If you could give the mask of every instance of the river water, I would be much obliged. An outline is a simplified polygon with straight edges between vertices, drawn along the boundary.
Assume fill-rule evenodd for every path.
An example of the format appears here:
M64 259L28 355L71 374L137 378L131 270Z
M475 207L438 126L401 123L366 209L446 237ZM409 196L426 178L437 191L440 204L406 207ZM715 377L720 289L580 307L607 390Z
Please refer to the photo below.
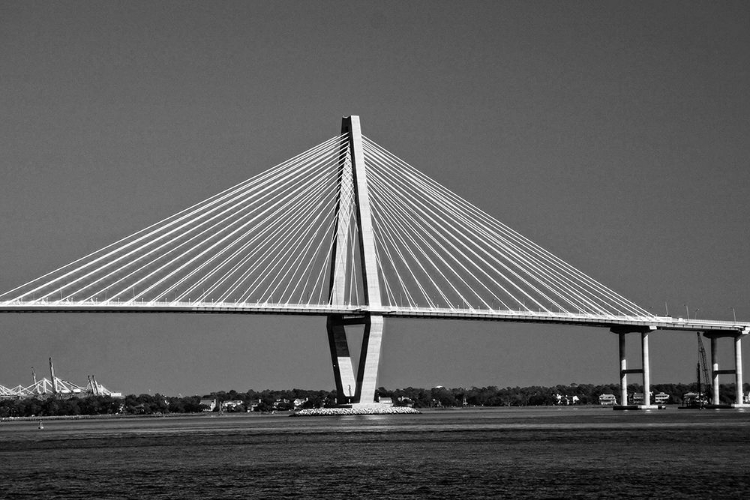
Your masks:
M399 496L418 498L750 498L750 412L734 410L704 410L614 411L609 408L567 408L458 409L407 415L290 418L282 415L199 416L45 421L42 431L33 421L0 422L0 498L157 498L270 498L296 496L303 498L389 498Z

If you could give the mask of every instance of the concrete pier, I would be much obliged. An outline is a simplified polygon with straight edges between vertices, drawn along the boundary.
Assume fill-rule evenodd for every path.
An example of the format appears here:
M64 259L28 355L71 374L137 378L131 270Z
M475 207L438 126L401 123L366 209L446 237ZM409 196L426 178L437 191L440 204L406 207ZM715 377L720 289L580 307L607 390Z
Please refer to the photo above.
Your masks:
M619 338L620 382L620 405L613 407L617 410L628 409L638 409L643 410L658 409L659 405L652 405L650 399L650 362L649 355L648 334L652 330L650 327L638 328L624 326L611 328L611 332L618 334ZM626 335L629 333L641 333L641 340L642 368L638 369L627 369L626 344ZM643 379L644 399L643 404L635 405L629 405L627 399L627 374L642 374Z
M703 333L704 336L710 339L711 352L712 406L721 406L719 390L720 390L720 375L734 375L735 395L735 401L730 405L735 408L748 408L750 405L743 402L743 379L742 360L741 341L744 334L733 331L708 331ZM735 365L733 369L720 369L718 358L718 338L732 338L734 347L734 361Z
M382 316L372 315L368 316L363 337L357 377L357 391L356 400L361 403L371 403L375 401L375 393L377 389L377 378L381 353L382 337L384 329L384 320Z
M743 335L736 335L734 340L735 358L735 379L736 395L734 407L750 407L750 405L743 402L743 382L742 361L741 340Z
M627 395L627 368L626 345L626 340L625 333L619 333L619 346L620 368L620 405L625 406L628 404Z
M329 315L327 323L327 328L337 394L337 404L369 404L375 402L375 393L377 389L377 379L384 326L383 316L371 315L344 317L340 315ZM355 376L346 333L346 326L363 326L364 330L359 360L358 369Z
M711 363L712 385L712 405L720 405L719 393L720 391L719 368L717 350L717 337L710 337L711 353Z
M338 316L329 316L327 322L327 326L329 345L331 351L332 363L337 394L337 399L340 404L349 403L353 401L357 385L353 369L353 365L349 349L345 326L345 322Z
M641 407L647 408L651 407L650 402L650 369L649 356L648 333L647 331L641 332L643 379L644 403Z

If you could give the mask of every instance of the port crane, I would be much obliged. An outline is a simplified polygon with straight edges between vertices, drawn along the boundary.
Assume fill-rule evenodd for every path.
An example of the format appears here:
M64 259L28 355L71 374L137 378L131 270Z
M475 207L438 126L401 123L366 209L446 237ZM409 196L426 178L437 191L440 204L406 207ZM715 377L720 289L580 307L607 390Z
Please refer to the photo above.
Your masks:
M708 400L710 400L711 392L711 381L708 368L705 348L702 339L701 333L697 332L698 345L699 349L699 357L700 361L698 365L698 390L699 396L702 392L702 380L705 385L706 389L705 393ZM701 371L702 373L702 379L701 377Z
M85 386L80 386L56 376L53 363L49 357L50 379L46 378L38 379L36 372L32 366L32 372L33 384L25 388L21 385L11 388L0 385L0 398L23 398L38 397L42 396L47 397L51 396L63 398L68 397L111 396L117 398L121 398L123 394L111 391L98 382L93 375L88 376L88 384Z

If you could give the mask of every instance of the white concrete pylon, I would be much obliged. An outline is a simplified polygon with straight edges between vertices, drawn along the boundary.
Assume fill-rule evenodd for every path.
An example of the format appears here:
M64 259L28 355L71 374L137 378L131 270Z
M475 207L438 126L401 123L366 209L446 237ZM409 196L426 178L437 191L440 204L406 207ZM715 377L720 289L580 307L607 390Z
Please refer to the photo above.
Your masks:
M335 241L333 246L330 299L332 305L343 305L346 292L346 278L353 271L360 271L365 304L373 308L381 308L380 284L377 268L374 237L359 117L353 115L342 120L342 135L348 134L348 150L341 156L341 168L338 178L338 211ZM339 404L348 403L372 403L375 399L384 320L381 315L366 315L344 318L339 315L328 316L327 329ZM358 370L355 378L346 333L346 325L365 325ZM360 270L352 270L347 267L356 263L350 259L351 245L358 245ZM357 230L356 242L349 238L352 222L352 209Z

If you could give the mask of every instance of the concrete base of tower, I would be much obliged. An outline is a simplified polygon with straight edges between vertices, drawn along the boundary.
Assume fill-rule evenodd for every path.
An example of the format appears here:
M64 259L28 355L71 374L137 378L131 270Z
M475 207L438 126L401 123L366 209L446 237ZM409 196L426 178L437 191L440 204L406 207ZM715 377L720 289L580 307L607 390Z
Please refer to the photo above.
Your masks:
M651 410L666 409L666 405L615 405L612 409L621 411L625 410Z
M666 409L666 406L662 405L638 405L638 409L641 410L649 410L662 409Z
M360 403L355 404L338 406L333 408L328 408L306 409L297 411L290 416L336 416L359 415L382 415L405 414L422 414L419 410L407 407L397 407L376 403Z

